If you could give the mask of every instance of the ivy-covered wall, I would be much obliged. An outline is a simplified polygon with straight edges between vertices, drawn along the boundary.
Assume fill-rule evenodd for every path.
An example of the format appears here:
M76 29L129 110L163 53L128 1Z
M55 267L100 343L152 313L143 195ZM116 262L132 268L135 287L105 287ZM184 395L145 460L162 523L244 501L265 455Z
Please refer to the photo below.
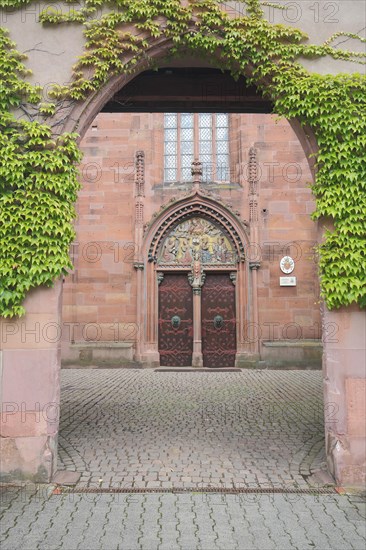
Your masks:
M366 79L364 72L366 56L363 52L340 49L333 42L341 37L354 43L366 42L354 33L338 31L321 45L310 44L302 31L293 27L272 23L265 18L259 0L246 0L246 15L236 17L215 0L190 1L140 0L86 0L78 9L49 8L40 15L40 25L57 35L67 26L82 28L85 38L85 51L76 61L68 85L54 85L45 102L40 89L30 84L24 61L4 29L0 29L0 189L0 232L2 259L0 266L0 315L10 317L24 313L22 303L28 290L42 284L49 285L70 268L68 249L74 237L73 225L74 207L78 189L77 164L80 160L76 134L59 134L59 129L75 103L84 101L101 90L114 75L132 75L142 63L154 67L149 51L151 44L160 40L170 40L169 55L175 57L193 53L205 59L215 59L218 66L231 70L234 77L242 73L275 103L275 113L290 119L296 118L305 128L312 128L319 147L316 159L316 180L313 189L317 204L314 219L325 217L332 222L333 229L326 231L325 241L320 247L320 279L324 300L330 309L354 303L366 307L366 114ZM360 66L358 74L318 74L305 69L301 60L314 60L328 58ZM0 0L0 6L22 9L27 2L19 0ZM21 31L26 32L26 20ZM266 10L272 5L264 2ZM33 48L42 49L41 43Z

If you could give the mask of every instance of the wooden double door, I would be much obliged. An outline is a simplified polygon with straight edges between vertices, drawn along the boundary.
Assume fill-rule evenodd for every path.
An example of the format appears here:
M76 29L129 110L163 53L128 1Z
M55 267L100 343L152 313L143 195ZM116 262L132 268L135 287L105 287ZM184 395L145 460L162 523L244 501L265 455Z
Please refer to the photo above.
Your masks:
M216 368L225 367L233 367L235 363L236 341L235 288L228 273L207 273L200 295L200 316L194 313L193 290L189 282L187 274L172 274L166 273L159 287L159 342L160 364L164 366L192 366L194 329L193 322L199 322L201 326L201 345L204 367Z

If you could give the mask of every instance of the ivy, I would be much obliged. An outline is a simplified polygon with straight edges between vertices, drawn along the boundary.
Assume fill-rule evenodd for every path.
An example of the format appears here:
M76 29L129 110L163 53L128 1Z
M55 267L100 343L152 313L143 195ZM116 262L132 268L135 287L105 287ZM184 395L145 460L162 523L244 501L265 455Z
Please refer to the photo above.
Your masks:
M81 101L99 90L113 75L133 74L140 59L149 63L146 53L152 41L164 38L171 41L171 56L177 56L189 52L215 58L217 65L230 70L234 77L243 74L274 102L274 111L287 119L296 118L305 128L311 127L317 139L316 178L313 188L317 206L312 218L329 220L324 241L319 247L322 296L330 309L354 303L366 307L366 221L366 78L360 74L321 75L308 72L300 63L301 58L316 59L324 56L365 64L366 54L331 46L340 36L365 41L357 35L340 31L320 45L309 44L302 30L268 22L263 16L262 5L273 5L269 2L246 0L246 15L235 18L229 16L215 0L191 0L183 4L178 0L85 0L77 11L73 5L63 13L56 4L43 12L39 20L45 25L83 25L86 42L84 52L74 64L71 85L54 87L51 95L55 103L40 103L39 91L26 82L27 73L23 65L23 56L16 51L4 31L0 31L0 138L1 226L0 233L4 260L0 269L0 311L5 317L23 313L21 304L27 291L41 284L49 285L70 267L68 248L74 236L72 224L78 185L75 165L80 159L75 135L63 135L55 139L50 127L35 120L17 122L10 113L16 108L27 109L29 104L36 104L36 114L52 120L61 102ZM28 0L0 0L0 6L22 7Z
M4 30L0 30L0 77L1 102L0 121L0 242L1 249L0 278L0 309L2 317L10 317L24 313L22 302L30 289L43 284L49 286L71 266L68 252L70 243L74 240L73 220L75 216L74 207L78 189L76 163L80 162L81 156L76 143L76 135L66 134L54 139L50 127L35 121L18 120L8 111L15 106L19 107L26 98L28 102L39 102L39 91L20 79L25 73L21 62L23 57L15 51Z
M366 122L366 80L364 76L356 74L332 76L308 75L295 83L284 76L276 78L282 81L283 90L289 92L276 102L276 109L279 114L304 121L311 126L316 136L319 149L317 157L317 171L315 183L312 187L316 200L316 210L313 215L313 220L328 216L332 221L334 228L325 232L325 241L319 248L322 293L329 308L337 307L357 302L362 308L366 306Z

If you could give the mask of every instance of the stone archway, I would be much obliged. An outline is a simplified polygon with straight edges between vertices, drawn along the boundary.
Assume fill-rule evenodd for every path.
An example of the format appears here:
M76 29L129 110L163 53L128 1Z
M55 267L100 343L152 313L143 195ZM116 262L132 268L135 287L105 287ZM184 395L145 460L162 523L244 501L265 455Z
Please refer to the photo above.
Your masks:
M61 326L60 305L61 285L58 281L53 289L37 289L30 292L25 302L27 315L19 321L2 321L2 348L0 357L3 387L2 398L5 405L4 440L4 452L3 473L11 478L24 477L44 481L50 479L56 467L56 457L58 422L57 415L49 414L49 403L57 410L59 403L59 371L60 363L59 340L44 329L50 324ZM364 313L356 306L330 313L324 308L323 315L324 335L324 386L326 407L332 404L335 408L330 416L326 409L326 428L328 460L330 468L339 483L360 485L364 479L364 439L365 427L362 421L364 417L365 319ZM67 113L54 120L57 129L78 130L82 134L108 97L128 80L119 76L109 79L104 88L84 102L67 109ZM160 60L169 48L171 42L164 40L150 40L149 51L153 59ZM316 150L315 141L306 137L302 129L300 138L308 155ZM329 333L335 326L339 327L335 341ZM143 61L137 67L136 72L143 70L144 66ZM23 33L23 25L18 25L18 35ZM43 71L47 74L47 64L43 64Z
M91 94L82 102L73 102L68 117L63 116L56 120L58 131L73 132L78 132L80 142L94 119L106 103L111 100L116 93L126 86L139 75L149 68L149 62L145 60L137 63L134 73L126 75L122 74L112 76L100 90ZM173 42L165 38L150 39L148 48L146 50L146 59L150 60L160 68L169 67L187 67L214 68L222 65L218 54L209 60L205 58L198 60L192 56L182 56L176 61L172 59L166 60ZM302 125L295 117L288 120L306 155L311 171L315 176L315 157L318 147L314 133L311 127Z

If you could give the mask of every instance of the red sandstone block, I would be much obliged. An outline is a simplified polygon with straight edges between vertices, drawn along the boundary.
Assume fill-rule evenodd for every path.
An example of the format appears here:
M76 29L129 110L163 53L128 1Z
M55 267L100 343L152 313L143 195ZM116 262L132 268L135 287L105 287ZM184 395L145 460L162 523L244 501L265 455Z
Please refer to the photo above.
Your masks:
M313 321L311 313L310 315L308 310L301 312L294 310L293 313L294 322L298 324L302 327L307 327L311 326Z
M92 305L90 306L104 304L106 303L106 295L105 293L101 294L97 294L95 291L91 293L86 295L84 300L84 304L87 305Z
M109 292L105 294L105 301L106 305L111 304L113 305L122 304L129 302L130 298L126 293L117 292L115 291L113 292L109 291Z
M291 212L297 215L304 215L309 221L309 216L307 212L306 211L306 203L304 202L291 202L290 204L290 208Z
M266 307L270 310L287 310L291 308L291 306L289 306L289 300L288 300L281 298L271 298L271 299L267 301Z
M136 303L137 299L135 295L130 297L129 304L125 306L124 311L125 315L132 319L136 319L137 313ZM146 312L146 308L144 306L143 311L144 314Z
M96 270L88 269L81 269L79 270L78 271L78 278L81 282L88 283L88 282L92 283L95 281L107 283L109 278L107 273L103 270L95 269Z
M315 199L313 195L311 190L308 185L308 182L304 182L304 187L300 188L298 187L295 189L290 191L292 196L294 197L294 201L298 202L302 202L313 201L315 205Z
M258 288L258 298L268 298L269 294L269 289L267 288Z
M278 286L275 286L275 284L271 285L270 294L271 297L280 297L283 299L287 299L292 296L297 296L298 294L298 287L280 287L279 284L279 276L278 279Z
M290 125L288 124L279 124L275 125L265 125L265 138L267 142L277 142L286 141L286 142L294 140L296 137Z
M277 213L289 213L289 205L290 205L289 201L272 201L270 205L271 212L276 214Z
M128 277L125 273L123 274L111 274L109 278L109 283L112 287L119 288L125 288L126 282Z
M80 201L83 199L85 199L89 201L91 200L91 197L97 197L101 200L102 199L104 199L104 194L103 190L93 190L89 188L84 187L78 194L78 201Z
M290 322L291 318L292 318L291 311L287 309L284 305L285 300L282 301L282 306L277 309L269 309L269 305L272 299L267 301L265 308L265 310L261 312L264 314L263 321L273 321Z
M281 149L274 153L274 160L280 163L281 165L286 164L290 165L294 163L301 167L301 172L303 172L305 168L307 173L309 173L308 165L304 163L305 156L303 150L298 147L293 145L292 142L286 142L286 148Z
M311 299L309 298L303 298L295 297L297 298L292 297L288 299L288 303L290 307L294 310L297 310L301 308L310 308L308 307L313 304L311 304Z
M77 320L77 322L90 323L96 323L98 319L98 306L92 305L78 305L73 307L73 316L72 318Z
M122 313L116 309L111 309L111 310L101 313L98 314L98 323L101 324L107 324L116 325L116 329L115 327L114 331L117 335L118 334L118 330L117 326L121 321L121 319L123 315L123 313Z

